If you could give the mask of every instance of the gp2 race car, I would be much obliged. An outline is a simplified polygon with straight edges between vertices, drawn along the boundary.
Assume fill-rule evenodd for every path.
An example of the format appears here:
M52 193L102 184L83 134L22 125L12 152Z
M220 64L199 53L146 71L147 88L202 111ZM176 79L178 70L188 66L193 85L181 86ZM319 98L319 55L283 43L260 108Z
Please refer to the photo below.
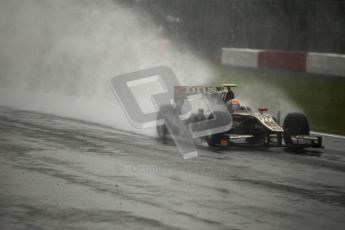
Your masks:
M177 118L181 113L181 107L186 99L191 96L198 94L209 99L212 104L218 103L220 110L214 110L207 114L200 108L197 114L192 114L184 123L188 129L193 124L202 124L202 121L212 120L215 116L219 118L224 117L225 113L230 113L232 118L232 126L228 130L204 136L198 139L206 140L207 144L211 147L220 146L243 145L248 146L279 146L293 148L308 148L306 147L318 148L322 148L322 137L316 136L310 136L310 129L307 117L301 113L289 113L285 118L282 126L279 125L280 115L278 112L278 119L266 113L268 108L259 108L257 113L247 106L241 106L235 97L231 88L237 86L234 84L223 84L223 87L187 86L175 86L174 91L175 108L168 106L162 106L158 115L158 119L164 118L166 123L170 121L170 124L175 124ZM157 126L158 137L164 142L169 138L169 130L164 124Z

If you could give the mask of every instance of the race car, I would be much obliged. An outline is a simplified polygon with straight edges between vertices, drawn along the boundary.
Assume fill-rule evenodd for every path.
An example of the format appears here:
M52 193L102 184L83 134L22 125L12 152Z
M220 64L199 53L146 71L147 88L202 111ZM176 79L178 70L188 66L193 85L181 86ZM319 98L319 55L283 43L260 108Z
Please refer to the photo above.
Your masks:
M259 108L258 112L254 112L250 107L241 105L235 97L232 88L238 86L235 84L224 84L220 87L200 86L175 86L174 91L174 95L175 107L168 106L162 106L157 119L165 118L165 124L157 126L158 137L164 142L169 138L169 131L178 133L181 128L173 127L180 114L181 116L181 109L186 99L194 95L200 95L208 100L208 104L212 104L213 110L205 113L204 108L199 108L197 113L191 115L184 123L188 130L194 125L206 126L216 117L225 119L230 113L232 121L231 127L222 131L202 136L198 136L197 140L204 139L210 147L237 145L246 145L255 146L259 145L270 146L282 146L292 148L305 148L307 147L318 148L322 147L322 137L318 136L311 136L309 123L307 117L302 113L290 113L285 117L282 127L279 123L279 113L277 118L267 114L268 108ZM208 126L200 129L208 130ZM166 125L169 122L170 130Z

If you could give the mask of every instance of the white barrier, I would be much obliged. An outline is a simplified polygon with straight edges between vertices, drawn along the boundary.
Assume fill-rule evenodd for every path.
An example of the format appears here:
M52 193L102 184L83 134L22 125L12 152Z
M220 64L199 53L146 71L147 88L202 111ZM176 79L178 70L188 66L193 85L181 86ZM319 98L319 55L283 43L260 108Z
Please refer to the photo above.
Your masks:
M345 55L338 54L316 53L308 53L307 55L306 72L329 75L344 76L345 76Z
M222 48L222 64L225 65L229 65L245 67L257 68L258 66L258 53L260 50L247 49L227 48Z
M339 54L317 53L311 52L309 53L305 53L305 59L301 62L300 66L302 66L301 70L310 73L314 73L318 74L340 76L345 77L345 54ZM260 68L259 64L260 62L259 58L261 57L260 52L270 52L270 50L243 49L240 48L222 48L222 65L229 65L243 67L256 68ZM287 56L293 52L297 51L286 51ZM288 68L279 67L283 70L292 70ZM273 65L273 60L271 60Z

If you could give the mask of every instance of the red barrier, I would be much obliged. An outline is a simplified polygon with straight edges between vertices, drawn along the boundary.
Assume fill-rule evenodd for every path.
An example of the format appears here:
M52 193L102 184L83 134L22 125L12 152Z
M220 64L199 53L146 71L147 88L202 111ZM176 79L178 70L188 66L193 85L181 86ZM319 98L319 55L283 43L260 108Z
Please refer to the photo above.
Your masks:
M258 68L280 69L287 70L296 71L300 71L304 72L306 69L306 60L307 52L301 51L262 51L258 53Z

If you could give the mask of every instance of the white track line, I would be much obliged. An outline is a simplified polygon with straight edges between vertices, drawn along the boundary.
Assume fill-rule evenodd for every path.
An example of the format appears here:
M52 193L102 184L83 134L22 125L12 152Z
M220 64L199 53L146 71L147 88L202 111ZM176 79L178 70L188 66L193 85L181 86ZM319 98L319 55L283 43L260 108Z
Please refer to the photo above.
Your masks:
M338 135L326 133L317 132L311 131L312 134L317 135L322 135L323 136L336 138L345 139L345 136Z

